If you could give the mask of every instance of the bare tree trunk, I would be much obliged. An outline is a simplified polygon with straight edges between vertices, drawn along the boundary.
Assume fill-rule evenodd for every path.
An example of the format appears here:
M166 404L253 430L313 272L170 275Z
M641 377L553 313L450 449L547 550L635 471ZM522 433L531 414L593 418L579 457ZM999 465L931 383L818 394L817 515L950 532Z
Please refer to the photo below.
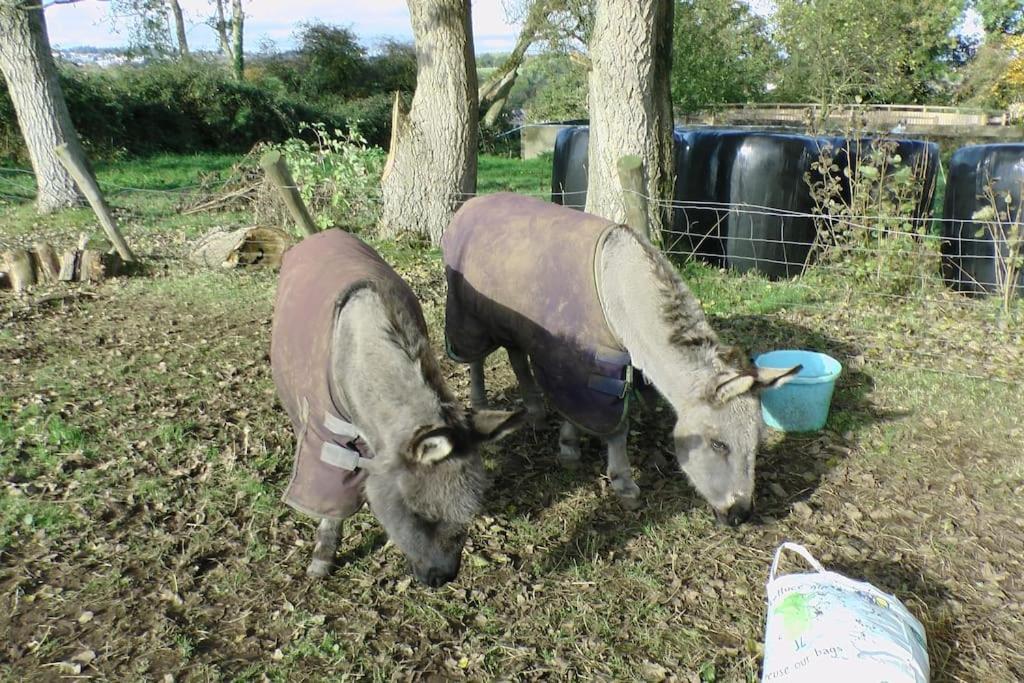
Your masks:
M645 178L644 186L648 196L657 200L671 199L673 153L672 138L673 121L670 94L670 83L673 0L597 0L595 24L590 46L591 69L589 91L590 119L588 192L586 210L614 221L625 222L626 215L617 168L619 159L627 155L638 155L642 161ZM650 230L653 235L660 235L665 213L656 200L649 203Z
M477 86L469 0L408 0L416 48L418 67L417 85L410 109L405 111L400 99L396 97L390 153L382 180L383 207L380 228L383 235L392 236L403 231L413 231L426 235L437 245L455 210L476 190L476 164L478 109Z
M485 126L492 126L506 104L508 95L514 85L526 53L537 37L539 28L549 11L549 0L536 0L531 6L513 50L503 63L479 89L478 97L480 106L480 115Z
M6 81L19 125L26 143L38 186L37 205L39 213L47 213L79 203L81 196L73 180L57 158L55 148L59 145L67 145L69 152L85 163L85 153L74 129L58 79L56 67L51 51L41 4L36 0L0 0L0 71Z
M231 39L231 49L232 69L235 78L240 81L244 79L243 24L244 26L244 14L242 6L242 0L232 0Z
M230 44L227 31L227 23L225 19L224 4L225 0L216 0L215 4L217 12L212 26L218 37L218 43L222 55L229 59L232 57Z
M168 0L175 27L179 56L184 59L190 55L189 50L183 15L180 5L178 0Z

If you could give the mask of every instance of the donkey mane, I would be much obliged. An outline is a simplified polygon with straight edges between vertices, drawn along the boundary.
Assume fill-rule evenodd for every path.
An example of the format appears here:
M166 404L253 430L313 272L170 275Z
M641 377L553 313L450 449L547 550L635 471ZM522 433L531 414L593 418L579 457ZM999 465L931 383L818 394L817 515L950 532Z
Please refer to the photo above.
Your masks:
M445 423L455 426L465 427L468 423L465 410L452 394L445 381L436 357L430 346L428 333L424 321L413 316L403 303L405 299L398 290L397 285L390 282L383 282L366 285L374 287L382 301L386 323L386 333L388 340L407 356L411 363L418 367L425 384L438 396Z
M661 311L664 321L670 330L669 343L681 351L698 356L718 368L723 364L719 354L719 338L708 322L699 301L683 281L677 271L663 254L641 235L630 228L623 226L642 248L653 268L653 274L658 287L657 292L661 299Z

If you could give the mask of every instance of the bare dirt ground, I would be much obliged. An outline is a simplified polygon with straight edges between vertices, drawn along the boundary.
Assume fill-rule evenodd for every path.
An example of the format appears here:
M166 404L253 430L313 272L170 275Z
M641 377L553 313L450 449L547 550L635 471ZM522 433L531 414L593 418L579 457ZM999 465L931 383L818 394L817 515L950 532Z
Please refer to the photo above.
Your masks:
M767 312L738 302L743 287L774 295L778 286L710 274L700 294L723 337L755 352L791 345L822 349L846 362L827 430L811 436L771 437L758 463L757 520L736 530L719 527L679 472L651 468L649 455L667 449L670 413L653 405L639 416L630 441L645 506L636 513L623 512L607 489L597 442L585 442L583 470L563 473L555 463L557 427L519 433L486 452L494 482L484 513L471 531L461 575L455 583L434 591L411 583L402 558L367 511L346 523L337 572L324 582L305 578L314 525L278 501L290 469L292 434L273 394L267 355L275 273L202 272L180 263L181 241L152 249L145 274L80 289L60 289L70 297L39 302L0 293L0 674L4 680L394 680L427 679L751 681L759 675L766 575L772 551L784 539L806 543L825 564L894 593L926 624L934 681L1024 681L1024 501L1023 345L1019 331L990 324L991 312L959 303L897 311L836 289ZM422 296L439 353L444 283L436 253L402 242L381 247ZM506 360L496 356L489 365L490 393L501 406L517 402ZM445 361L450 381L466 396L465 370Z

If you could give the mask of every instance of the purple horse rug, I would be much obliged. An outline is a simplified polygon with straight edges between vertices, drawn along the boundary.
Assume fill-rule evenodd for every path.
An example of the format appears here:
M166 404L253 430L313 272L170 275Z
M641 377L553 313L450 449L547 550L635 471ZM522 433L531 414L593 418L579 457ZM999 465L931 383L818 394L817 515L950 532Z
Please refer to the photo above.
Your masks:
M331 388L331 353L345 353L345 349L331 348L335 321L352 293L365 286L394 296L426 333L426 325L417 299L407 284L371 247L344 231L334 229L311 235L285 253L275 302L271 336L271 370L280 401L289 415L296 438L296 450L291 478L282 500L297 510L317 518L344 519L362 507L366 460L373 458L343 403Z
M504 193L470 199L456 214L441 240L448 284L445 333L448 355L459 362L479 361L500 346L515 348L528 353L537 382L559 412L578 427L603 437L618 431L627 415L633 370L629 355L609 328L600 301L596 270L598 253L610 230L629 229L593 215L514 194Z

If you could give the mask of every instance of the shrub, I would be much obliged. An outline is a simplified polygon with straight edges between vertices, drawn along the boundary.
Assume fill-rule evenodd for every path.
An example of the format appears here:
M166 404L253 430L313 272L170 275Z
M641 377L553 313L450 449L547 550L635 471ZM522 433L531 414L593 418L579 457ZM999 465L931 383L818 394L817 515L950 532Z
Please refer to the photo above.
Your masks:
M348 120L344 115L314 108L278 92L249 83L234 81L219 64L192 61L187 63L156 63L141 67L123 67L101 70L88 70L64 66L60 78L75 127L93 156L104 156L121 152L139 156L162 152L186 153L200 151L245 152L261 141L280 142L298 134L297 121L320 121L330 128L347 128ZM0 156L24 158L24 150L11 103L4 88L0 96Z
M369 146L357 127L353 126L346 133L337 129L331 130L321 123L308 124L302 123L298 128L312 137L312 141L302 138L292 138L274 147L283 153L301 195L316 223L322 228L341 226L352 232L367 231L378 222L380 207L380 180L385 158L383 150ZM260 201L256 208L257 222L269 224L284 224L289 220L279 201Z
M896 294L905 295L920 287L938 271L939 241L929 234L928 207L922 205L922 199L932 197L934 188L924 186L928 182L927 159L922 157L915 163L906 163L898 152L898 142L893 140L866 141L855 135L839 150L825 144L805 179L820 218L813 252L821 262L841 265L846 276L863 283L873 284Z

